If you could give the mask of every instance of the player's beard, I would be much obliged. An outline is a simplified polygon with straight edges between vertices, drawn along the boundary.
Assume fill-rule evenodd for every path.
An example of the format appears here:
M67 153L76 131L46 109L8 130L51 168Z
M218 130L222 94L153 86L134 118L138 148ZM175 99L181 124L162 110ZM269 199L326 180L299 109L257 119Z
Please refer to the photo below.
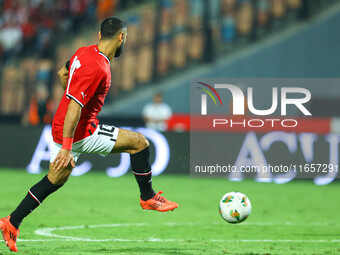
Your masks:
M123 51L124 46L123 42L117 49L115 53L114 58L116 58L120 56Z

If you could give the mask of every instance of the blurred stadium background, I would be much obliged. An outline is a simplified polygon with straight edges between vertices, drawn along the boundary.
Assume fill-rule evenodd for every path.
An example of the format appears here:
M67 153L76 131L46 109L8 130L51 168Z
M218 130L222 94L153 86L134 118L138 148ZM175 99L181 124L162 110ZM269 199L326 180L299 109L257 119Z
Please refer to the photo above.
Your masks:
M127 22L128 36L123 55L112 62L112 85L99 118L101 122L140 131L148 137L152 145L152 157L155 175L170 176L169 185L175 190L176 177L181 182L184 175L189 175L190 79L199 78L233 77L240 78L339 78L340 66L340 1L336 0L122 0L0 0L0 184L13 182L6 179L14 169L19 170L23 180L27 174L23 170L37 174L47 169L51 142L50 125L63 93L56 73L80 46L96 44L100 21L105 17L115 15ZM334 135L336 149L338 148L340 127L340 85L332 84L331 89L315 88L311 105L314 121L308 123L300 132L313 132L322 139L328 135ZM96 174L92 176L89 171L105 172L112 177L120 177L129 171L128 157L121 155L103 158L96 155L82 155L73 175L86 175L103 180ZM166 120L166 129L158 131L145 129L143 110L156 93L162 93L164 102L172 109L172 116ZM237 154L246 133L227 134L235 141ZM323 156L338 164L339 150L334 150L335 156L326 149L321 152ZM327 184L332 190L340 184L332 178L317 184ZM17 203L6 201L0 212L5 213ZM225 193L229 191L228 185L238 187L225 180ZM338 218L333 232L339 234ZM261 190L267 184L259 184L255 190ZM9 195L3 188L0 197ZM281 155L279 149L271 154ZM337 195L334 203L340 202ZM162 180L166 190L166 179ZM327 194L331 190L321 189ZM217 193L215 200L223 194ZM248 194L251 199L256 194ZM306 180L313 185L313 180ZM33 183L27 183L27 188Z

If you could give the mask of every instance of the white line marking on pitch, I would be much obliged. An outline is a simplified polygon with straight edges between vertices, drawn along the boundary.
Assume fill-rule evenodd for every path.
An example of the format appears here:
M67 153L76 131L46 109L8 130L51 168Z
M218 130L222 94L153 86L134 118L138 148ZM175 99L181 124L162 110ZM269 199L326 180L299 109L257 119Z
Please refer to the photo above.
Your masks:
M93 225L68 226L51 228L43 228L35 230L35 234L47 237L54 237L50 239L37 239L33 240L27 239L18 239L18 241L27 242L41 242L56 241L71 242L75 241L88 242L182 242L190 240L191 241L196 241L198 242L203 240L197 239L163 239L155 238L151 237L147 239L122 239L118 238L104 239L99 239L83 238L71 236L61 235L53 233L54 231L59 230L65 230L94 228L121 227L125 227L152 226L152 224L144 223L117 223L113 224ZM311 243L334 242L340 242L340 239L326 240L289 240L281 239L277 240L271 239L243 239L239 240L221 239L212 239L210 240L204 240L202 241L219 242L290 242ZM334 223L314 223L308 224L288 222L283 223L273 222L246 222L248 223L243 223L237 226L272 226L276 225L293 226L303 225L306 226L326 226L337 225ZM205 223L164 223L159 225L170 226L186 226L205 225ZM224 224L218 222L209 223L213 225L217 225Z
M324 243L328 242L335 243L340 243L340 239L324 240L296 240L280 239L276 240L272 239L242 239L238 240L224 239L214 239L208 240L190 239L184 240L186 239L167 239L151 238L143 240L139 239L135 240L125 239L88 239L74 238L72 239L18 239L17 242L183 242L187 241L198 242L204 241L217 242L284 242L307 243ZM4 242L1 239L0 242Z

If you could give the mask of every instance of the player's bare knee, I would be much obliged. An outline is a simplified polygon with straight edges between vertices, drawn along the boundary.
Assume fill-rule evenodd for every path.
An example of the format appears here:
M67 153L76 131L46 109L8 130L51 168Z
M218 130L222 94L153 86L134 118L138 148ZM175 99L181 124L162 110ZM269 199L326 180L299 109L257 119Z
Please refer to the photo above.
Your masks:
M54 184L56 185L63 185L68 181L69 177L69 175L65 175L67 176L63 176L59 178L58 177L57 183Z
M148 147L149 146L149 142L144 135L143 135L139 133L138 134L138 143L137 143L138 145L136 149L137 149L137 153L138 152Z
M52 168L49 172L48 174L48 178L51 183L55 185L64 185L68 180L70 176L72 171L72 167L70 166L68 166L68 167L57 172Z
M134 136L133 146L128 150L126 152L133 154L137 153L141 151L149 146L149 143L145 136L139 133L135 133Z
M53 184L56 185L64 185L67 181L69 178L70 174L55 174L49 173L48 176L49 181Z

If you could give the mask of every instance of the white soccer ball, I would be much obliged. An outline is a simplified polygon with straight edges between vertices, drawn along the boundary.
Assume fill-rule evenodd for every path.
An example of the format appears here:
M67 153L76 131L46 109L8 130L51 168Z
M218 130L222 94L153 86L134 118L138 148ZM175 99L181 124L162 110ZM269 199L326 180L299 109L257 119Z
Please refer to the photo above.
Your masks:
M251 203L248 197L242 193L238 192L230 192L226 194L225 194L220 201L219 206L219 210L220 214L224 220L230 223L238 223L242 222L247 219L247 218L251 212Z

